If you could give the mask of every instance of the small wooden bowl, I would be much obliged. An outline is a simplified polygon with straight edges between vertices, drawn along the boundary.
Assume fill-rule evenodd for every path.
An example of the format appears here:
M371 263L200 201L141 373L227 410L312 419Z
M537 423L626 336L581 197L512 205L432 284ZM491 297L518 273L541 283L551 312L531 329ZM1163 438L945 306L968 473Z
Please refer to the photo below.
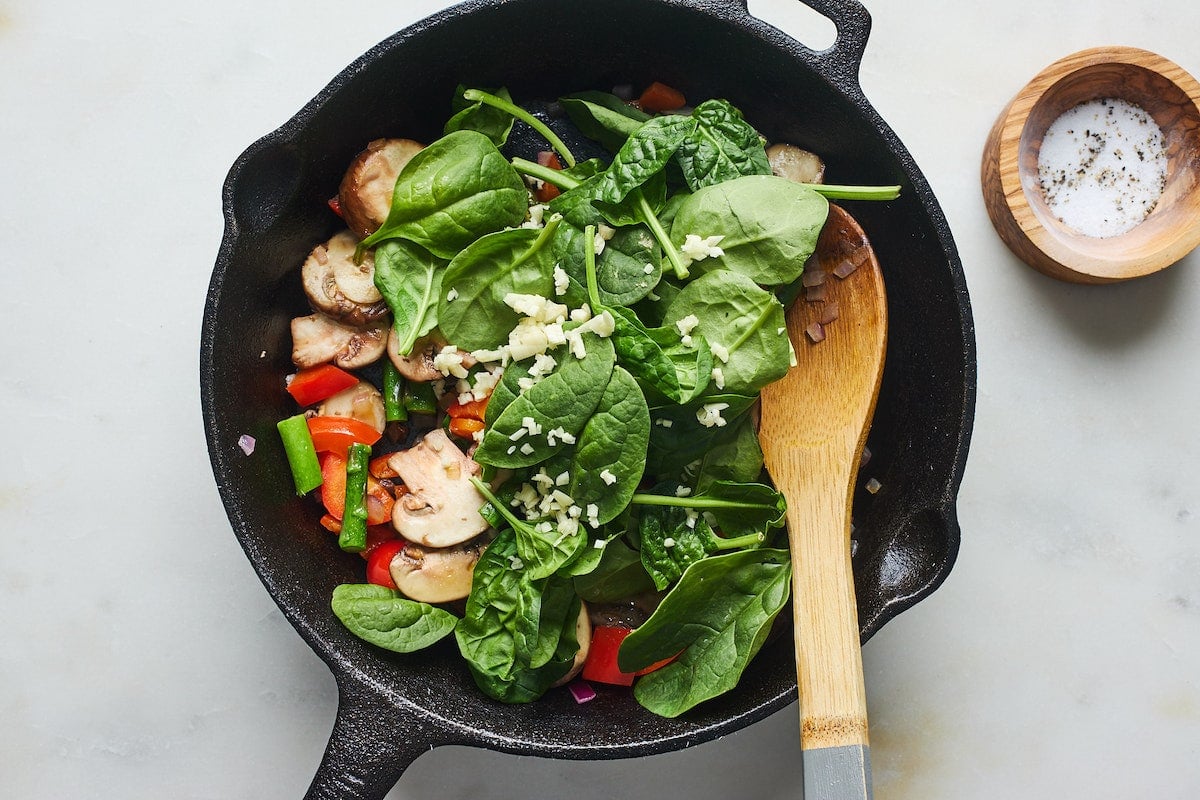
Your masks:
M1027 264L1055 278L1078 283L1109 283L1149 274L1175 263L1200 243L1200 83L1175 63L1148 51L1126 47L1102 47L1081 51L1051 64L1026 85L1000 114L988 137L983 154L981 177L985 204L994 227L1008 247ZM1143 108L1162 130L1167 158L1166 184L1160 199L1144 221L1123 234L1100 238L1087 236L1065 225L1048 208L1038 173L1038 158L1045 132L1060 115L1079 104L1105 98L1121 99Z

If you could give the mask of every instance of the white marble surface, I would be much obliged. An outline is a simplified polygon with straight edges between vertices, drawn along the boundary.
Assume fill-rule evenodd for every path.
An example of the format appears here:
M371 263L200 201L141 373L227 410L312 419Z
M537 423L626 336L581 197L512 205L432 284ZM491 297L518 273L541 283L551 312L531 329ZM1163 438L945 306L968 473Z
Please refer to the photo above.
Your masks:
M0 798L296 798L304 792L332 724L336 690L328 671L293 632L256 580L226 524L207 462L197 392L197 346L205 288L221 234L220 187L228 166L245 146L286 119L359 53L404 25L449 4L432 0L165 4L138 0L9 0L0 4L0 225L6 289L0 301L3 456L0 472ZM1126 285L1087 288L1055 283L1018 263L993 234L980 199L977 168L983 140L996 114L1025 81L1050 61L1087 46L1124 43L1156 51L1200 75L1199 12L1193 0L1164 0L1138 8L1117 0L966 2L868 0L875 24L861 72L864 91L914 154L946 210L965 266L978 332L979 388L974 443L960 502L963 543L957 566L940 592L888 625L865 649L878 798L1200 798L1200 437L1194 412L1200 387L1200 256ZM447 747L418 759L390 798L789 798L799 796L794 706L738 734L683 752L633 761L577 764ZM754 12L786 29L816 36L796 2L755 0Z

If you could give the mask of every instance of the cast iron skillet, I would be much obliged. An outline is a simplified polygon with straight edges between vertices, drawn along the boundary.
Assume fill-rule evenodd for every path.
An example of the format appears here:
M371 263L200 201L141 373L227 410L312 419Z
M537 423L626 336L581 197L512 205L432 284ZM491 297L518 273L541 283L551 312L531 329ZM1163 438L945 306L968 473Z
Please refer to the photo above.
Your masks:
M304 639L331 666L341 698L332 735L309 798L382 798L416 756L436 745L470 744L512 753L580 759L632 757L686 747L733 732L789 704L797 696L791 644L785 635L764 648L739 688L672 721L651 716L622 691L605 691L585 707L558 691L535 704L509 706L490 701L477 691L452 641L411 657L381 652L350 635L331 614L328 601L337 583L362 581L362 559L340 553L319 524L316 504L296 497L273 423L293 412L280 380L290 370L289 318L307 312L295 270L312 247L339 227L325 205L351 158L371 139L387 135L436 139L455 85L507 86L518 101L554 97L570 91L660 80L681 88L693 102L708 97L728 97L771 140L797 143L823 155L833 183L903 184L902 198L891 203L847 203L873 242L886 273L891 323L886 369L872 433L870 471L884 490L856 498L856 586L864 641L889 619L936 589L951 568L960 542L954 504L968 446L975 391L975 341L961 265L942 211L908 152L863 96L857 73L870 28L870 16L853 0L804 0L836 23L837 43L816 53L751 16L743 0L472 0L403 30L362 56L287 123L251 146L234 164L223 190L226 229L210 284L201 340L201 389L210 460L233 530L268 591ZM259 448L248 458L236 445L240 434L255 435Z

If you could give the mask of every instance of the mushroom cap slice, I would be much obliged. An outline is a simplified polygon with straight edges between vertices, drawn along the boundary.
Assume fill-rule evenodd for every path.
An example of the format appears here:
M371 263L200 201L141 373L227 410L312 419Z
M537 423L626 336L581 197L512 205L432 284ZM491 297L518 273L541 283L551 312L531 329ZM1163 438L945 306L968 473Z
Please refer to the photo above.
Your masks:
M393 325L387 341L387 354L399 373L408 380L415 382L428 382L441 379L445 377L434 365L434 359L445 344L431 335L417 339L409 355L399 355L399 337Z
M313 309L348 324L362 326L384 317L389 309L374 283L373 252L366 252L360 264L354 260L357 240L350 231L342 231L314 249L303 264L301 272L304 291Z
M411 158L423 148L422 144L410 139L381 139L372 140L352 161L339 187L338 199L342 216L352 232L360 238L365 238L379 228L388 216L398 175Z
M583 668L590 651L590 643L592 636L592 625L589 610L586 602L582 602L576 625L576 635L579 646L571 668L565 676L554 683L555 687L565 685L579 675Z
M319 312L308 316L295 318L291 323L291 332L293 345L292 360L297 367L304 368L330 362L345 369L360 368L379 359L386 350L388 331L391 327L387 319L380 320L363 327L347 325Z
M319 416L333 416L353 418L369 425L381 433L386 428L386 413L381 393L374 385L366 381L359 381L358 383L331 396L321 403L317 412Z
M474 568L486 546L485 537L479 537L472 541L448 548L430 548L409 542L392 558L389 567L390 574L397 588L404 596L416 601L431 603L443 603L462 599L468 596L471 588Z
M821 184L824 179L825 165L822 159L814 153L790 144L778 143L767 148L765 153L774 175L796 182Z
M478 513L486 501L469 479L481 472L481 466L469 458L450 440L443 429L437 428L425 435L416 446L390 455L388 463L409 491L398 498L393 508L393 526L408 541L434 548L450 547L472 539L487 530L489 523Z

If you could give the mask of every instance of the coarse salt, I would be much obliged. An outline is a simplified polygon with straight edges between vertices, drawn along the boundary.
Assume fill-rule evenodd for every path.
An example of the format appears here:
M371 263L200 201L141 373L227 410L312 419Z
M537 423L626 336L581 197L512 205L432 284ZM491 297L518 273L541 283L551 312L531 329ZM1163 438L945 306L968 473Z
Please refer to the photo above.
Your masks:
M1095 238L1116 236L1135 228L1154 209L1165 187L1167 159L1162 132L1151 116L1141 107L1121 99L1103 98L1077 105L1060 115L1046 131L1038 155L1038 176L1047 206L1060 221L1082 234Z

